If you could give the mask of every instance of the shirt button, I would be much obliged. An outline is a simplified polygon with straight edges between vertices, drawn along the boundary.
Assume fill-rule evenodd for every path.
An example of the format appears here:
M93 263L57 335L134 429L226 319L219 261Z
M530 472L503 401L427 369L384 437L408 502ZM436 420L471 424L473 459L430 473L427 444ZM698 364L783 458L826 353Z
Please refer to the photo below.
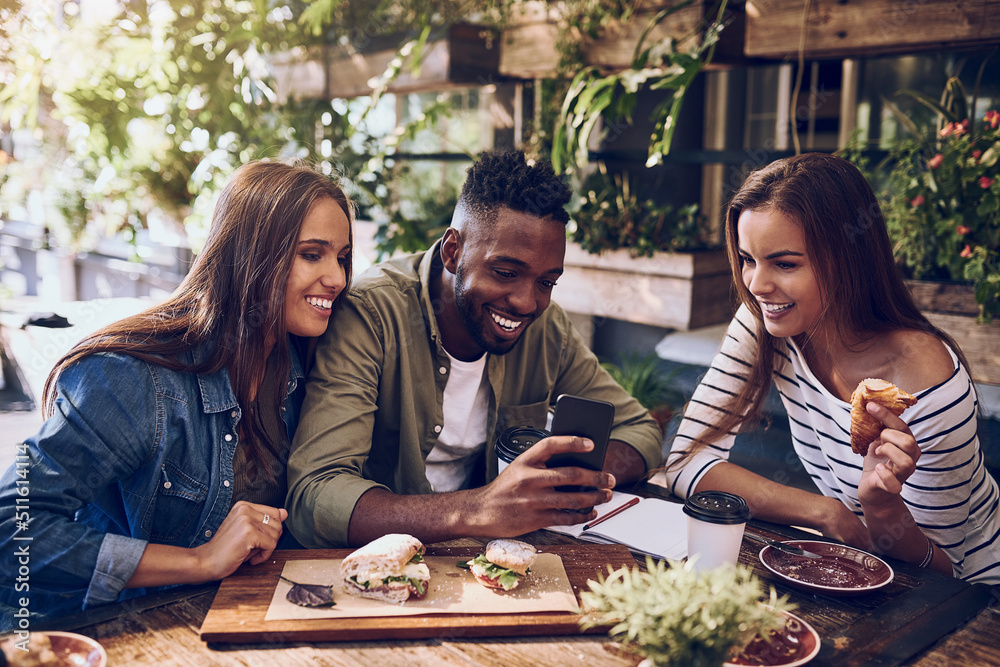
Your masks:
M206 538L211 538L212 534L212 531L210 530L206 530L205 533L204 532Z
M224 436L224 440L228 442L233 440L231 439L233 439L231 434L227 434Z
M226 479L223 483L225 487L229 487L230 486L230 482L227 480Z
M166 481L165 483L164 481L163 487L166 489L170 489L172 485L172 483L168 481Z
M447 373L447 368L443 366L439 368L439 374L441 374L443 375Z
M434 432L436 433L440 433L442 429L442 426L440 425L435 425L434 428Z

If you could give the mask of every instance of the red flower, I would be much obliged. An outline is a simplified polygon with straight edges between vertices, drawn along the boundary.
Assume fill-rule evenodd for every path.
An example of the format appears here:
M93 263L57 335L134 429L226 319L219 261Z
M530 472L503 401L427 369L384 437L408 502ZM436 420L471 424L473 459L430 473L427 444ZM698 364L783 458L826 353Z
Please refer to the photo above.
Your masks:
M982 151L977 149L972 152L972 156L977 162L982 155Z
M982 189L988 189L994 184L994 179L990 177L984 175L979 178L979 184Z
M964 258L968 258L972 256L972 251L970 245L967 244L964 249L960 252L960 256Z
M992 129L996 129L1000 123L1000 113L995 110L991 110L986 113L984 120L989 124Z
M956 135L961 135L966 133L968 128L969 122L967 118L959 123L950 123L943 128L940 132L940 137L946 137L953 134Z
M971 229L964 225L958 225L955 229L957 234L960 236L963 236L969 233L970 230Z
M921 206L925 203L925 199L923 195L918 195L910 201L910 205L915 208Z
M944 160L944 156L939 153L932 157L928 162L928 167L931 169L936 169L940 167Z

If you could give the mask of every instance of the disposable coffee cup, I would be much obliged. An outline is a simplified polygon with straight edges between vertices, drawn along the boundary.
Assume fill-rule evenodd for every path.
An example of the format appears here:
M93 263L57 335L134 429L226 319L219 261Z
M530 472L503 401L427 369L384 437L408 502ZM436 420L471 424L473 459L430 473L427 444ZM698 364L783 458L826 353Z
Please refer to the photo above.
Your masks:
M687 517L688 560L694 560L694 570L701 572L712 570L724 565L736 566L745 526L750 516L749 507L743 498L735 494L719 491L706 491L694 494L687 499L683 510Z
M540 440L550 436L549 432L543 429L531 427L511 427L502 432L498 437L496 441L497 466L498 474L504 470L516 457L528 449Z

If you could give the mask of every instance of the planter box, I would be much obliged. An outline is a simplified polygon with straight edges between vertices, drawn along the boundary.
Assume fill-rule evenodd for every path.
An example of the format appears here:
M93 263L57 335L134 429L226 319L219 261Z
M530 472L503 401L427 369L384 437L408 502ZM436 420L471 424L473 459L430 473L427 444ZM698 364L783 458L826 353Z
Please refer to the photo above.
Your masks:
M1000 319L987 324L977 324L978 306L969 285L915 281L906 281L918 306L931 322L954 338L964 353L970 365L970 373L975 382L1000 385Z
M568 243L564 263L565 271L553 293L553 299L569 312L667 328L687 330L728 321L734 313L731 273L724 250L689 253L658 253L652 258L632 258L625 249L594 255L586 252L575 243Z
M884 0L811 0L803 29L803 11L807 0L784 0L780 2L747 2L745 54L750 57L785 59L797 57L800 38L804 28L803 55L806 59L864 57L893 53L961 50L995 44L1000 36L1000 2L963 3L952 0L922 0L916 1Z
M561 20L559 5L545 2L528 2L518 7L509 27L504 30L501 40L499 71L501 75L524 79L553 77L557 74L560 57L556 47L561 33L568 29ZM657 1L643 5L628 23L613 22L604 29L600 37L593 39L580 36L586 64L609 70L622 70L630 67L636 45L651 21L661 9L671 6L670 2ZM715 19L714 2L698 1L667 17L654 27L645 38L644 46L648 47L667 38L675 39L678 51L685 51L698 43L702 37L701 30ZM723 20L725 24L712 61L716 64L733 64L743 59L744 10L740 4L731 2Z
M277 97L282 104L289 99L330 98L351 98L371 94L373 81L382 75L397 56L397 50L409 37L399 34L380 36L375 26L366 26L374 35L359 30L355 45L361 53L335 45L326 45L309 49L299 48L276 54L269 59L275 75ZM426 44L423 61L417 73L404 69L388 86L389 92L402 93L443 90L453 86L474 86L496 83L500 52L498 35L492 29L475 25L459 23L438 31Z

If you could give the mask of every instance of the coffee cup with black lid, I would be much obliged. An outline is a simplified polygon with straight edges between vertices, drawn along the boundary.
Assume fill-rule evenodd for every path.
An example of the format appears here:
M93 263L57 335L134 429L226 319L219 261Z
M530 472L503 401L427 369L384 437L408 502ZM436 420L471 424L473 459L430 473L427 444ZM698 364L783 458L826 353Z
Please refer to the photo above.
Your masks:
M733 565L737 563L745 525L750 517L749 507L743 498L731 493L720 491L704 491L688 496L683 510L687 517L688 560L694 560L694 570L701 572L711 570L724 565Z
M543 429L532 427L519 426L509 428L502 432L497 438L495 447L497 456L497 474L501 472L519 455L528 449L540 440L550 436L549 432Z

